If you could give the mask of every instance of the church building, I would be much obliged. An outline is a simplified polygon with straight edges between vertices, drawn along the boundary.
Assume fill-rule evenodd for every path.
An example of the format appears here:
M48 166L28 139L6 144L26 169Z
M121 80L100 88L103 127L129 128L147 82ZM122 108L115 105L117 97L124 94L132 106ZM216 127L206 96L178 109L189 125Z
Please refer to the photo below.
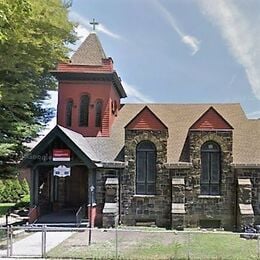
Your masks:
M113 67L113 60L106 55L96 33L92 31L67 63L60 63L52 73L58 81L57 125L38 143L24 159L23 163L31 172L31 204L30 219L31 223L47 214L73 209L77 217L91 218L96 226L110 227L118 224L129 225L154 225L161 227L182 229L186 227L218 227L230 230L238 229L243 224L260 223L260 120L248 119L239 104L125 104L123 100L126 94L120 78Z

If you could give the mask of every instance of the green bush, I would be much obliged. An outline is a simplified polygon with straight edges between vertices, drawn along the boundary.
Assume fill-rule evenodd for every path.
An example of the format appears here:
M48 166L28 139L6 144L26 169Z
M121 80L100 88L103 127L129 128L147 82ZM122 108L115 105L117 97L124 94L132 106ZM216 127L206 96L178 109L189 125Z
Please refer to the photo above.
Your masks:
M17 203L13 206L14 209L29 208L30 204L30 202L26 201L21 201Z
M30 194L27 194L25 195L21 198L21 202L26 203L30 203Z
M3 197L5 186L2 180L0 180L0 202L3 202L4 201L4 197Z
M4 188L2 196L3 196L3 201L1 202L16 202L14 201L13 200L12 190L13 188L13 183L12 185L13 180L9 179L7 180L5 180L4 183Z
M25 178L19 183L21 184L22 192L23 197L28 196L30 193L29 185L26 179Z
M0 180L0 202L4 202L4 203L8 202L11 203L11 202L15 203L20 201L27 202L28 202L29 198L30 191L29 190L29 186L26 180L25 179L20 182L19 183L18 179L8 179L6 180Z

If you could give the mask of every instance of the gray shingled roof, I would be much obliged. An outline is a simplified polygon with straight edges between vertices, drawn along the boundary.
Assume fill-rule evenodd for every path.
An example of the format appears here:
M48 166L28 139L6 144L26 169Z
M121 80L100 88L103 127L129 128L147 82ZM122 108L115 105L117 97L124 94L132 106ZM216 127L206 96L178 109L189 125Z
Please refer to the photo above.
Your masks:
M124 146L124 126L131 120L147 105L161 120L168 128L169 133L168 144L167 163L175 163L179 162L181 154L189 129L192 125L208 108L212 106L234 127L233 134L233 162L239 164L260 164L260 120L248 120L239 104L125 104L120 111L112 128L112 132L110 137L89 137L85 138L99 159L103 161L113 161Z
M91 32L88 36L83 42L77 50L72 56L71 59L71 64L88 65L102 65L102 59L106 59L106 56L101 44L96 34L97 33Z
M233 126L233 163L241 165L260 165L260 120L247 119L244 112L239 104L125 104L120 110L113 124L110 137L84 137L80 134L60 126L59 127L79 148L83 152L94 162L113 162L124 147L125 130L124 128L146 105L168 128L169 136L167 150L167 163L172 164L176 164L180 162L180 156L190 127L212 106L228 122Z
M65 134L71 139L74 143L83 153L87 155L89 159L90 159L94 162L98 162L100 161L90 145L82 135L69 129L63 127L59 125L58 126L63 132Z

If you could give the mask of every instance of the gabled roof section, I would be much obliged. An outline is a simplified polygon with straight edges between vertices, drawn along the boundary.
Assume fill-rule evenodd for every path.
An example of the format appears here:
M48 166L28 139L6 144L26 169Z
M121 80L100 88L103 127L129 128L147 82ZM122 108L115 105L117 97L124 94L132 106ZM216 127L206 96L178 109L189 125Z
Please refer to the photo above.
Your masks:
M260 120L256 120L248 119L240 105L236 103L222 104L175 104L142 104L126 104L122 106L112 126L110 137L99 137L95 138L91 137L86 138L89 143L102 162L106 161L110 162L115 160L124 147L125 143L125 126L136 117L145 106L148 106L156 115L160 120L166 124L168 128L167 151L167 164L171 167L179 167L180 165L186 168L190 165L185 161L181 161L183 148L190 128L210 107L214 107L233 128L233 164L237 167L248 167L248 165L260 168Z
M146 106L125 126L126 129L137 130L164 130L168 129L166 125L152 112L148 106Z
M106 59L107 58L104 51L102 46L96 34L97 33L91 32L88 36L83 42L78 49L72 56L71 59L71 64L88 65L102 65L102 59Z
M214 109L215 108L211 106L190 128L190 130L209 130L207 131L214 130L231 130L234 128Z
M24 159L22 162L22 165L30 165L33 160L39 155L41 155L48 146L53 142L56 137L60 138L68 147L70 149L90 168L96 168L96 163L100 162L85 138L82 135L58 125L57 125L30 151L30 152Z

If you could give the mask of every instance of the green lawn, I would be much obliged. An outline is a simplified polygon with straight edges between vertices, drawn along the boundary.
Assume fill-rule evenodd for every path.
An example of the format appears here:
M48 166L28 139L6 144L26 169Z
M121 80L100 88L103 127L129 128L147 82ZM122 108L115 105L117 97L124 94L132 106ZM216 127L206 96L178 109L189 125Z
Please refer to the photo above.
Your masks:
M9 208L15 205L15 203L0 203L0 217L5 215L7 212Z
M257 240L249 240L241 239L238 234L224 232L220 234L214 233L192 233L194 234L167 232L160 232L123 231L119 231L117 242L117 255L119 259L239 259L243 260L248 259L258 259L258 244ZM115 232L111 230L104 232L96 229L93 233L92 245L88 246L88 232L76 233L48 253L48 257L73 258L116 259L116 241Z

